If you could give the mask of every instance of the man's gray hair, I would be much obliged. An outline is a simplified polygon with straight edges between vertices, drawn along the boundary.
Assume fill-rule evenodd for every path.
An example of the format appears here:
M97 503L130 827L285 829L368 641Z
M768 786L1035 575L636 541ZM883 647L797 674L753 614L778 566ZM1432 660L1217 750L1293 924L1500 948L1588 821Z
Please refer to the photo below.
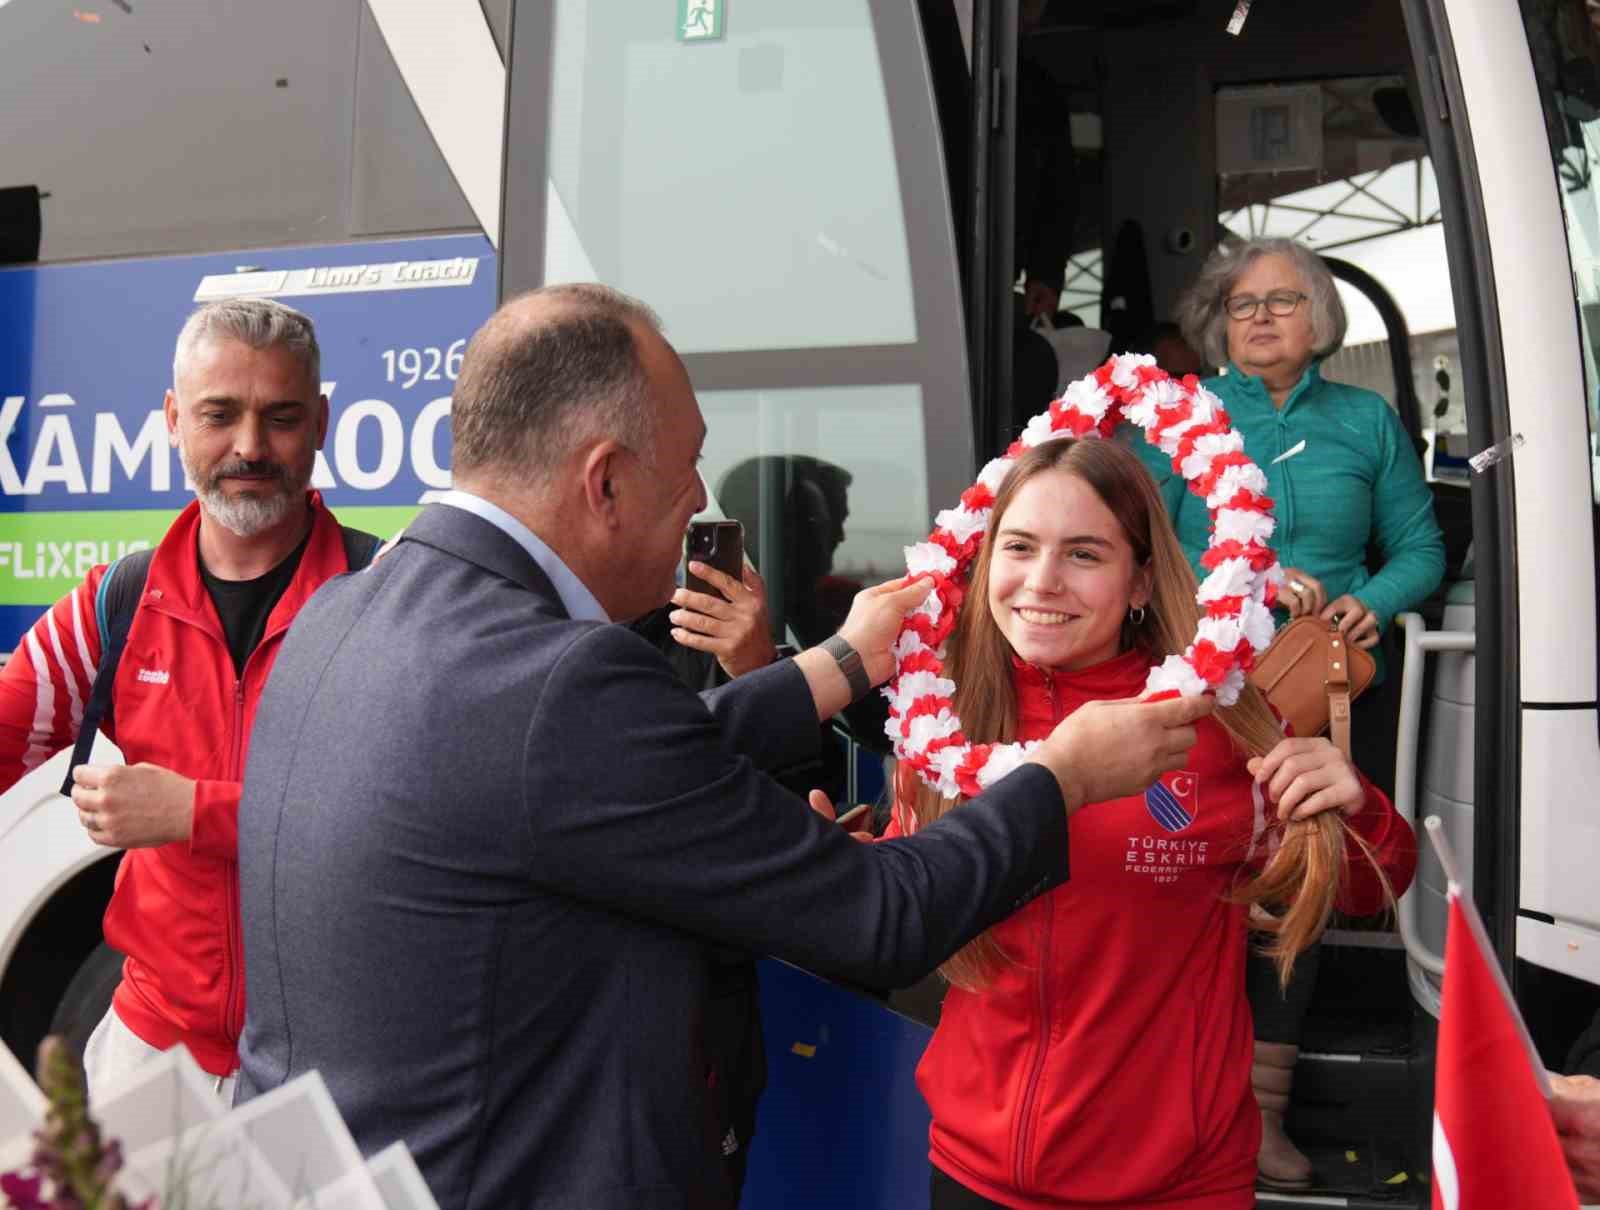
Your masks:
M236 341L256 350L280 347L290 352L301 365L317 393L321 392L320 351L312 322L305 314L272 300L255 298L233 298L204 303L191 313L177 337L173 368L174 384L178 382L196 348L206 341L225 340Z
M654 461L657 426L646 371L637 351L635 328L659 333L661 321L647 305L603 284L583 283L545 287L521 296L501 308L473 337L465 354L452 402L453 467L456 472L502 471L523 479L544 479L581 446L607 438L618 442L648 464ZM531 322L520 314L535 297L550 302L548 313Z
M1314 356L1323 358L1341 347L1348 321L1333 278L1320 256L1302 244L1285 238L1257 238L1222 243L1210 255L1195 282L1180 300L1176 314L1184 336L1210 366L1222 366L1228 364L1227 333L1228 317L1224 305L1238 279L1260 258L1274 254L1290 259L1305 285L1311 311Z

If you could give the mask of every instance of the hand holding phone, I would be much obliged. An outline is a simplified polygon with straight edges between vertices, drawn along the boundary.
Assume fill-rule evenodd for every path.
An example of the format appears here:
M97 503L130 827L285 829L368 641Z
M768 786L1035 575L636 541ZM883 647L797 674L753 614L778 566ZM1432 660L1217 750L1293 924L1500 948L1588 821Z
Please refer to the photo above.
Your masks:
M705 563L736 581L743 581L744 564L742 523L734 520L692 522L687 533L686 546L688 559ZM692 591L727 599L727 595L700 577L686 571L685 586Z

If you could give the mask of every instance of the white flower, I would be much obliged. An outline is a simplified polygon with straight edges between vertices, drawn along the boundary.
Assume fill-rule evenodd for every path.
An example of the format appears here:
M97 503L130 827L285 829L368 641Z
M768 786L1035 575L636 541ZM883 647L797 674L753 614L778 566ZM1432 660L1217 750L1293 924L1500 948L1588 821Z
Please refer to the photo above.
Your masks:
M917 671L901 675L898 679L898 695L911 702L927 696L949 699L953 694L956 687L954 682L930 671Z
M1066 403L1074 407L1080 412L1098 421L1104 416L1113 403L1112 399L1093 376L1071 383L1062 397Z
M1236 703L1245 683L1246 678L1244 672L1236 667L1229 670L1216 688L1216 696L1218 704L1222 706L1230 706Z
M999 456L990 460L984 467L978 478L978 482L983 484L993 493L998 493L1015 460Z
M1071 434L1057 433L1052 429L1052 418L1047 410L1034 416L1023 429L1020 439L1025 446L1032 448L1046 441Z
M1220 542L1231 540L1246 543L1253 540L1265 546L1275 530L1276 522L1272 515L1249 509L1222 508L1216 515L1213 541Z
M933 740L946 738L960 730L960 720L947 709L942 709L933 715L922 715L910 720L907 742L913 751L924 751Z
M1192 480L1204 474L1210 468L1211 460L1222 454L1242 451L1244 447L1243 438L1235 430L1223 434L1207 433L1196 439L1192 453L1183 460L1181 471L1185 479Z
M1244 636L1254 650L1260 652L1270 645L1275 631L1275 623L1271 610L1252 598L1243 603L1239 619L1240 625Z
M1027 745L1016 743L997 745L992 749L987 760L977 773L977 779L981 788L987 789L1025 763L1026 754L1037 742Z
M955 559L939 544L931 542L922 542L904 549L907 570L908 574L915 575L931 572L947 576L955 571L957 564ZM945 514L941 514L938 523L941 528L948 528L943 521Z
M916 652L926 650L927 646L920 635L915 630L905 630L900 633L891 647L891 652L895 657L897 664Z
M955 772L970 750L970 745L944 747L929 756L930 773L935 779L939 793L946 798L955 798L959 796L959 788Z
M1220 650L1229 651L1235 648L1244 637L1239 621L1234 618L1225 618L1203 617L1198 624L1195 640L1208 640Z
M1202 582L1196 598L1202 604L1230 597L1247 595L1251 592L1256 574L1247 559L1240 557L1233 557L1221 561Z
M912 613L925 615L935 622L939 621L944 607L942 601L937 592L930 591L922 603L915 608Z
M1145 430L1155 423L1157 408L1170 408L1183 398L1182 388L1169 380L1147 383L1137 399L1123 409L1123 419Z
M1246 466L1230 465L1223 470L1214 489L1206 499L1207 507L1214 510L1229 501L1240 489L1247 489L1255 493L1264 495L1267 490L1266 477L1257 465L1251 464Z
M955 509L941 511L935 518L936 527L949 533L960 543L964 543L975 534L981 534L987 526L990 509L974 511L963 505Z
M1154 356L1149 354L1124 354L1115 357L1110 379L1114 384L1126 390L1136 387L1139 382L1138 367L1153 367L1157 364Z
M1198 696L1204 693L1208 687L1204 679L1199 676L1184 658L1178 655L1168 655L1162 664L1151 671L1146 684L1146 693L1153 693L1174 690L1183 696Z

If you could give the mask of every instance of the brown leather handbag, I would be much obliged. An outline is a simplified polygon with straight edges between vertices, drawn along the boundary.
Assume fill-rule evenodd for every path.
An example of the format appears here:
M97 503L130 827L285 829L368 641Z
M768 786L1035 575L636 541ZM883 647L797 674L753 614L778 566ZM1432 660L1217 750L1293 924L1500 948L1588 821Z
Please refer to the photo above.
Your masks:
M1331 740L1349 757L1350 753L1350 704L1369 686L1375 674L1375 662L1370 653L1350 645L1336 627L1316 617L1308 616L1293 620L1280 629L1271 645L1257 660L1249 678L1291 726L1294 736L1315 736L1327 731Z

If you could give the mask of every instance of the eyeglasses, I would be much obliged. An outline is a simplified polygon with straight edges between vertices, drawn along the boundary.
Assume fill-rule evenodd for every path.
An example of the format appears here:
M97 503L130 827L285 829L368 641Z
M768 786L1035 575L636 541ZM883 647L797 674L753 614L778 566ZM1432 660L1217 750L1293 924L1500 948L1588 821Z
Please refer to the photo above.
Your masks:
M1310 297L1305 293L1285 290L1273 292L1262 298L1251 295L1234 295L1224 300L1224 306L1230 318L1239 322L1254 319L1263 303L1270 315L1282 317L1293 314L1300 303Z

